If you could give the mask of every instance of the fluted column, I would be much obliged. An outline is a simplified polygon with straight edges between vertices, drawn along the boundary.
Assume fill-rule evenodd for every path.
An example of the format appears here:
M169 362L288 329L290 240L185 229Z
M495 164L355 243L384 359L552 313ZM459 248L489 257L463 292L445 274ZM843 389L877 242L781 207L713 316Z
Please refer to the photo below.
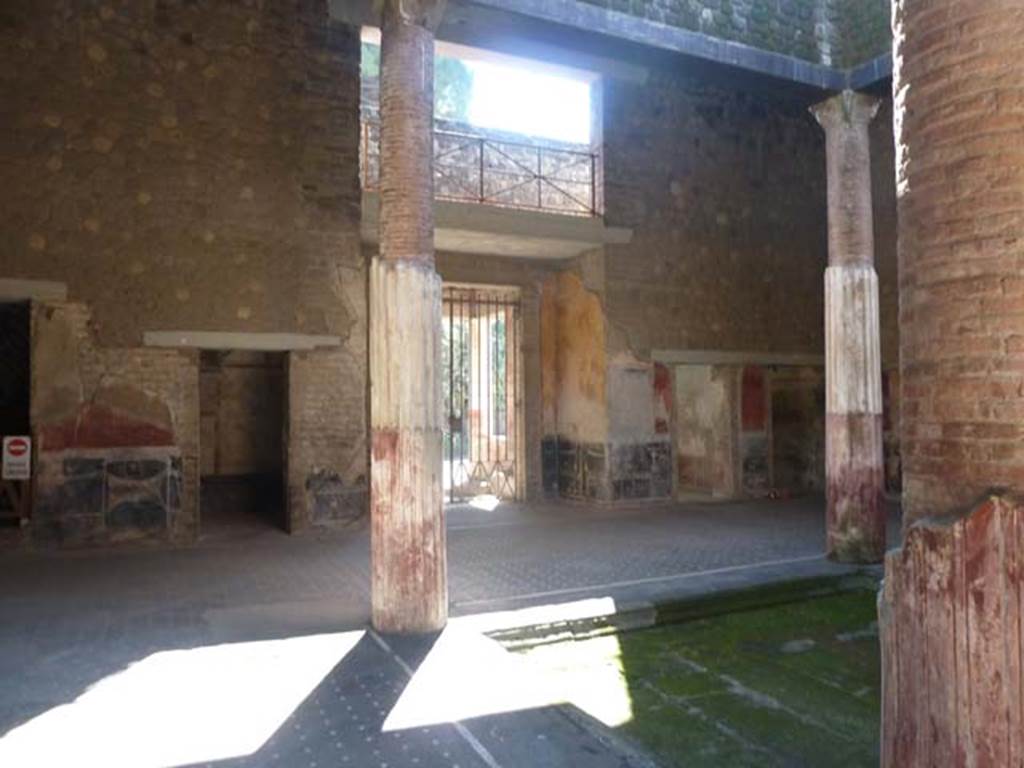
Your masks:
M871 170L868 125L878 111L878 100L848 90L811 109L825 131L827 152L829 261L825 276L827 549L828 556L842 562L868 563L881 561L885 547L885 529L880 338L879 327L878 281L874 266L874 242L871 191Z
M441 629L447 621L446 539L443 515L441 369L441 281L434 268L433 215L433 23L443 8L443 0L383 0L380 98L381 152L379 255L373 260L370 273L371 480L372 622L382 632L416 633Z

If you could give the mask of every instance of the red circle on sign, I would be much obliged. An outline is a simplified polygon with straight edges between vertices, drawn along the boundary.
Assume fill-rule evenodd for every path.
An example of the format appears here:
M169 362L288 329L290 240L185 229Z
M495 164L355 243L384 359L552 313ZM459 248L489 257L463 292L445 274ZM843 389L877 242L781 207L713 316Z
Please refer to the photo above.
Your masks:
M22 439L13 439L8 444L8 453L17 457L25 454L28 449L28 442Z

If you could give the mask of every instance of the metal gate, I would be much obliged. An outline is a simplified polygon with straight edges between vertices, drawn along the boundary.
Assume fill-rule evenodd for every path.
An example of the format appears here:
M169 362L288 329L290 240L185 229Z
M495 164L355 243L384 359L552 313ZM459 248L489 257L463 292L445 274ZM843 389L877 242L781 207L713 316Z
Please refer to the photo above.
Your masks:
M511 499L519 498L522 486L519 457L522 436L520 418L520 372L519 347L520 304L518 289L494 287L446 285L443 290L443 353L442 386L446 419L444 427L444 486L448 502L464 501L483 496Z

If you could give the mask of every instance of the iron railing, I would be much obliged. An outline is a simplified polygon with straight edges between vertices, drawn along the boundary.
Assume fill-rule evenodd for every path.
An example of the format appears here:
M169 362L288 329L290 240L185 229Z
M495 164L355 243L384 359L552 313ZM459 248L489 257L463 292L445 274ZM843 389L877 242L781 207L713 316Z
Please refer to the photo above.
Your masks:
M513 142L486 136L443 130L434 130L434 173L435 197L440 200L468 202L521 209L541 210L561 214L580 216L599 216L598 173L598 157L596 153L539 144ZM361 160L362 185L365 191L379 191L380 169L380 132L378 123L365 121L362 125Z

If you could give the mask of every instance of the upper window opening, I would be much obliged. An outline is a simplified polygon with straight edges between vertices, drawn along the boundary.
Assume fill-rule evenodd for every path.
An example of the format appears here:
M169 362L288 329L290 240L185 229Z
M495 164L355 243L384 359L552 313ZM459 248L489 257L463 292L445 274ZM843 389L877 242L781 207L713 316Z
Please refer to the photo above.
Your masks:
M438 120L462 123L489 130L506 132L581 145L591 144L592 119L591 88L596 77L593 73L440 41L435 48L435 115ZM380 59L380 31L372 28L363 28L363 58L364 100L376 106Z

